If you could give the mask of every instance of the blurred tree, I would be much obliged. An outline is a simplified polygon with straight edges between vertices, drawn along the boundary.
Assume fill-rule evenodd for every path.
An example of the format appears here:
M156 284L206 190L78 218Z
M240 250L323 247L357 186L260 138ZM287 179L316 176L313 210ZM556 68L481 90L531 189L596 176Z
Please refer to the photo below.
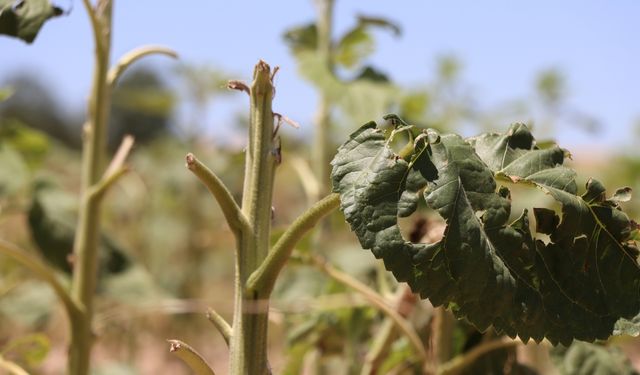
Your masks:
M66 145L76 149L80 147L80 136L79 125L63 112L60 105L56 100L50 88L32 72L22 72L9 77L6 83L13 88L13 95L0 104L0 127L7 127L11 121L16 120L31 127L42 131Z
M147 68L135 69L124 76L113 92L108 141L109 148L113 150L117 147L126 133L134 136L137 144L143 144L161 135L168 133L171 127L173 114L175 107L175 97L157 72Z

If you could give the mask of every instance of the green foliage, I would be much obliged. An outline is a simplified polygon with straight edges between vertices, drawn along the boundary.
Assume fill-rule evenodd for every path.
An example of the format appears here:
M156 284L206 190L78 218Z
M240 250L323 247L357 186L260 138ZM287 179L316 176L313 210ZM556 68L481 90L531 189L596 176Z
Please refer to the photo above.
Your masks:
M551 350L552 358L560 375L627 375L636 374L627 357L618 348L580 342L574 342L571 346L567 347L559 346Z
M50 350L51 343L47 336L37 333L20 337L11 341L1 348L0 355L4 357L11 358L16 362L24 365L28 368L32 368L40 364L46 357Z
M57 189L48 181L37 181L33 190L32 201L28 213L28 222L32 237L39 251L48 262L59 270L71 275L72 269L70 259L73 249L73 244L75 236L74 216L75 212L75 200L67 194ZM124 250L113 239L103 234L100 241L100 271L103 275L123 273L131 265L131 261Z
M465 140L456 135L441 135L432 130L419 131L408 126L396 127L389 137L371 121L359 129L340 148L332 163L334 191L341 194L341 209L363 247L384 260L386 266L399 281L405 281L424 298L429 298L434 305L444 305L483 331L490 326L513 337L517 335L525 341L530 338L568 344L574 339L589 341L610 337L617 319L634 317L640 310L640 269L637 262L638 250L630 237L635 225L620 209L615 199L606 199L604 186L591 179L584 195L578 195L574 172L563 165L566 152L558 147L538 149L532 136L524 125L514 124L506 134L486 134ZM428 206L439 213L447 224L443 240L430 244L414 244L403 239L397 217L411 214L422 188ZM497 185L497 181L536 187L554 198L562 207L562 220L550 209L533 208L538 228L531 231L527 209L510 225L511 198L509 188ZM390 146L393 137L405 130L419 133L407 155L397 155ZM402 123L392 116L396 125Z
M124 76L119 82L112 95L112 102L108 132L108 147L113 150L117 148L125 135L131 134L139 145L147 143L152 139L168 132L171 124L171 120L175 106L175 98L173 93L168 89L158 73L145 69L138 69Z
M13 195L17 193L23 188L28 181L29 175L29 171L26 163L17 150L6 142L0 142L0 164L2 167L0 170L0 198L5 198Z
M0 314L15 323L25 326L42 327L49 317L51 306L55 304L56 298L51 289L47 287L46 283L35 280L26 280L18 285L0 299Z
M334 62L346 68L352 68L356 67L375 50L375 44L371 32L371 28L386 28L391 30L396 36L400 34L400 28L396 25L386 19L365 17L360 16L356 25L342 36L335 47Z
M0 0L0 34L16 37L21 39L28 43L32 43L35 39L40 29L46 21L63 13L62 9L52 5L48 0Z
M1 102L9 98L13 93L13 92L12 88L8 87L4 87L6 88L0 88L0 102Z

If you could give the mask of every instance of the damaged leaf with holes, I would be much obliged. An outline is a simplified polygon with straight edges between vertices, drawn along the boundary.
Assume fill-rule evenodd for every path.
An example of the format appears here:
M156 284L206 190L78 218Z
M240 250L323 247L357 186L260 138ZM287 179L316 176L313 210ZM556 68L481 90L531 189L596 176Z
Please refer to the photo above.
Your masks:
M588 181L584 194L579 194L574 171L563 164L569 152L556 146L540 149L526 126L519 124L512 125L505 134L486 134L467 139L430 130L411 129L414 133L423 132L413 140L413 151L400 157L392 148L389 134L372 121L361 127L342 145L333 161L333 189L341 195L341 209L363 248L371 250L399 280L409 283L413 291L431 300L434 305L444 305L482 330L491 327L512 337L519 336L523 341L548 339L554 343L570 344L573 339L592 341L609 337L620 319L632 319L640 310L640 269L638 263L638 249L632 238L637 226L621 210L618 203L628 199L630 191L624 187L608 198L602 184L595 180ZM442 240L431 244L412 243L404 239L398 225L398 216L409 216L417 207L413 200L417 191L422 191L428 207L436 211L447 223ZM557 201L561 207L560 215L546 207L533 207L535 230L531 230L529 210L516 214L517 218L510 222L512 197L507 186L515 184L539 189Z

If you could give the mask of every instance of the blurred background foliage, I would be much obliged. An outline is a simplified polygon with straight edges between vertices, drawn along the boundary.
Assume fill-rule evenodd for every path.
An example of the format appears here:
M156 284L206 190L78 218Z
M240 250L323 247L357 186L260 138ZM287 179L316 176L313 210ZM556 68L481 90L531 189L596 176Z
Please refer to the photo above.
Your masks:
M243 141L216 139L205 130L212 106L229 93L224 84L236 75L219 67L182 62L169 71L141 65L123 77L113 95L108 143L113 151L125 134L134 134L137 143L130 161L133 171L119 182L104 207L104 233L127 267L109 267L111 257L104 257L98 295L96 374L186 373L184 367L166 354L164 339L177 333L208 357L216 370L226 369L226 347L202 314L210 305L227 317L232 310L233 240L218 209L206 190L184 168L184 155L190 150L217 172L238 198L242 187ZM568 74L552 67L542 70L532 83L529 97L511 99L493 108L482 108L464 74L465 62L450 54L437 57L430 80L406 86L392 82L383 68L369 64L380 31L402 39L402 25L379 17L361 15L353 19L353 26L333 41L329 65L318 50L318 31L315 21L283 30L283 41L296 59L300 76L328 98L331 130L328 147L330 155L355 127L393 111L410 123L464 134L503 129L512 121L527 121L541 140L552 138L560 122L596 133L601 129L594 109L573 108L569 103L571 92ZM53 89L35 72L23 70L0 81L0 236L38 253L58 267L62 281L67 279L68 244L65 240L73 226L79 181L79 150L82 131L82 103L70 114L62 110ZM338 213L320 239L310 236L297 247L297 261L292 261L279 283L272 306L272 366L277 374L360 374L362 361L385 323L382 314L357 294L304 260L306 254L319 254L389 299L397 287L375 259L361 249ZM66 322L51 290L16 264L0 256L0 358L8 358L34 373L59 373L65 364ZM543 374L625 374L640 370L639 341L628 337L594 345L580 343L547 351L547 347L531 345L494 351L478 359L465 374ZM274 201L274 233L280 233L312 200L315 189L311 170L310 139L288 129L282 131L283 162L278 170ZM436 342L433 335L437 312L427 301L412 301L408 317L434 358L444 351L449 358L470 351L481 342L493 339L492 332L481 334L464 322L449 322L450 340ZM581 156L572 163L584 176L595 176L611 187L640 185L640 156L635 149L618 149L605 153L572 149ZM378 367L379 373L413 374L410 346L405 338L396 336ZM404 223L408 232L424 234L439 225L431 213L422 210ZM240 113L229 127L240 133L246 129L246 113ZM640 215L637 199L624 205L633 218ZM39 208L40 221L32 219Z

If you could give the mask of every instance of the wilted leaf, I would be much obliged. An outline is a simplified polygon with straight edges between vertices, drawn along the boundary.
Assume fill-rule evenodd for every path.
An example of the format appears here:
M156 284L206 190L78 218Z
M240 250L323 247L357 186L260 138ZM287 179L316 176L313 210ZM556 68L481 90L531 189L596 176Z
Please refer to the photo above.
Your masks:
M406 160L395 154L383 132L372 122L360 127L340 149L332 163L334 191L341 193L341 208L363 247L372 251L400 281L407 281L413 290L436 305L444 304L482 330L490 326L513 337L517 335L525 341L533 337L537 342L545 337L554 342L570 343L572 339L593 340L608 337L620 317L632 318L640 311L640 270L636 260L639 249L629 243L631 224L627 216L602 198L605 189L594 179L587 187L587 192L581 196L576 195L575 172L562 165L566 152L558 147L539 150L525 125L515 124L505 135L489 134L466 140L454 135L439 135L431 130L425 132L426 146L416 148L414 155ZM444 218L447 224L443 239L433 244L416 244L406 241L399 230L397 217L405 210L401 197L411 184L411 170L430 163L438 173L421 173L427 185L425 196L427 204ZM496 177L505 181L538 187L562 204L562 218L558 223L548 211L538 211L540 233L551 235L549 244L536 239L530 231L527 210L510 225L511 198L508 188L497 186Z
M28 43L32 43L36 37L43 24L49 19L63 14L63 10L53 5L47 0L0 0L0 34L3 34L19 38Z

